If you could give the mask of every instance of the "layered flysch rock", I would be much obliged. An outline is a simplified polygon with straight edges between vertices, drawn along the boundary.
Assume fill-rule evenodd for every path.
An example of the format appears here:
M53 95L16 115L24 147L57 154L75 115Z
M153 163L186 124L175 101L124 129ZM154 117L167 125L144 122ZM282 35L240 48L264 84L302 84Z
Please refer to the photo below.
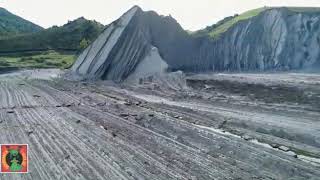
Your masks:
M275 8L264 11L259 15L248 20L240 22L231 28L219 38L213 41L207 41L200 46L200 51L198 57L207 62L211 70L222 71L228 70L233 71L271 70L285 70L302 69L319 68L320 62L320 11L312 12L298 12L292 11L288 8Z
M154 12L143 12L139 7L135 6L127 12L118 20L110 24L104 31L80 56L72 68L72 75L86 79L106 79L118 82L128 78L135 79L155 73L178 70L195 72L216 71L250 71L273 70L285 70L315 68L320 66L320 11L304 12L296 12L286 8L270 8L249 19L238 22L217 38L213 39L207 35L197 36L188 34L171 16L160 16Z
M102 78L111 78L115 80L120 78L126 74L133 68L131 64L135 64L139 59L143 58L148 49L147 41L137 41L139 38L139 32L137 31L129 33L125 32L129 24L136 14L139 9L140 8L134 7L124 14L121 18L109 25L99 37L87 48L82 53L78 58L74 65L73 64L72 71L76 74L85 78L93 79ZM130 38L127 36L133 36Z
M84 50L75 63L72 68L72 75L85 79L109 79L118 82L130 77L132 79L146 76L150 74L166 72L169 67L174 67L179 64L179 60L186 59L187 55L185 52L186 49L192 50L192 43L191 38L172 17L164 17L160 16L154 12L143 12L139 7L135 6L127 12L119 19L108 26L104 31L88 48Z

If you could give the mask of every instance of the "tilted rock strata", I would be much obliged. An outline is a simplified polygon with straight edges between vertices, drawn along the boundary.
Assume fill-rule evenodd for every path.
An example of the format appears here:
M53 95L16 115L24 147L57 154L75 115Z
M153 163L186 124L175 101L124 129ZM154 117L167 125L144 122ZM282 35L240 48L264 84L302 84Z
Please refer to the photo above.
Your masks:
M263 70L286 70L312 68L320 64L319 56L320 48L320 39L319 35L320 31L320 13L294 13L285 8L278 8L265 11L261 15L239 23L233 27L219 38L213 42L207 42L201 45L201 50L200 57L208 57L201 59L208 62L213 70L223 71L226 70L234 71Z
M73 74L86 79L106 79L120 82L127 78L134 72L136 79L138 74L142 76L155 72L173 71L180 70L190 72L223 71L254 71L277 70L307 69L320 67L320 62L319 57L320 47L320 13L314 12L308 12L300 13L291 11L287 8L275 8L266 10L257 16L237 23L217 38L213 39L208 36L196 36L190 35L170 16L166 17L160 16L154 12L143 12L140 8L135 6L126 13L119 19L108 26L95 42L88 47L80 56L72 68ZM137 68L141 62L148 64L148 68ZM154 53L156 48L159 55L153 56L149 55ZM153 58L147 58L149 62L145 62L148 55ZM167 66L161 66L158 64L167 64ZM150 68L153 63L154 67Z

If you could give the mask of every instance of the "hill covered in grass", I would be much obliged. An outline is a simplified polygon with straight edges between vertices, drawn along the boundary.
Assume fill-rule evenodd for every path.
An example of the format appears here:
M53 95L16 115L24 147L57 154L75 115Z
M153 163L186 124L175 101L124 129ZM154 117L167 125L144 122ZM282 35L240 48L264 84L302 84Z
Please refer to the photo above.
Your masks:
M0 40L0 52L8 52L36 50L69 50L76 51L80 50L85 47L99 35L104 28L103 25L95 21L88 20L82 17L70 22L60 27L56 26L37 32L21 36L16 36L11 38L5 39Z
M320 8L318 7L265 7L267 6L259 8L250 10L245 12L241 14L236 14L232 16L227 17L213 25L207 27L201 30L193 32L192 35L196 37L207 36L207 35L211 37L212 39L216 39L220 37L220 36L238 23L242 21L249 20L252 18L256 17L262 13L268 10L285 9L286 9L288 13L301 13L305 14L310 13L320 13Z
M205 29L197 31L192 34L195 36L199 36L208 35L212 38L214 39L219 37L222 33L226 32L226 31L237 23L241 21L249 19L259 15L260 13L265 11L266 10L271 9L268 7L261 7L263 8L259 8L247 11L239 15L240 14L234 14L236 15L227 17L215 24L210 26L207 26Z
M210 36L214 38L220 35L220 34L225 32L231 27L238 22L241 21L248 19L249 19L258 15L262 12L270 8L264 7L264 8L260 8L248 11L239 15L235 15L232 19L231 17L230 20L228 20L222 23L218 26L212 29L209 33Z
M3 8L0 7L0 39L6 38L22 34L39 32L39 31L43 30L43 28L33 23L22 18L11 13L7 10Z

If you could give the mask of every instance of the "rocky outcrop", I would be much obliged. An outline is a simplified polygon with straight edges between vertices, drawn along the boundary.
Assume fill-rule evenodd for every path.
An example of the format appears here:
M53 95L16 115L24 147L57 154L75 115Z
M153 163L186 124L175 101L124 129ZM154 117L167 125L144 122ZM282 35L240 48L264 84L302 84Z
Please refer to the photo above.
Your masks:
M139 9L136 7L134 7L125 14L118 20L109 25L99 37L88 47L84 50L75 63L72 68L72 71L76 74L85 78L93 79L102 78L111 78L115 80L119 79L127 73L132 67L130 63L134 64L134 62L139 60L139 58L143 57L147 50L143 50L147 48L146 41L141 40L137 41L140 36L134 33L140 33L136 31L131 33L125 32L126 28ZM124 59L123 57L130 54L131 56ZM129 35L133 37L129 39ZM139 43L133 43L134 42L141 42ZM125 45L128 48L124 48ZM139 52L134 50L140 50ZM121 67L122 64L125 67Z
M134 79L155 73L180 70L191 72L220 71L254 71L303 69L320 67L320 12L298 12L285 8L269 8L258 15L249 19L238 22L217 38L213 39L207 35L196 36L188 34L171 16L165 17L153 12L143 12L140 8L135 6L126 13L119 19L108 26L95 42L90 45L80 56L72 68L72 75L87 79L107 79L119 82L129 77Z
M110 79L118 82L123 80L133 73L133 76L143 76L152 72L164 72L170 66L177 64L175 60L182 59L187 54L183 53L188 46L191 51L192 40L188 35L178 24L172 17L162 17L153 12L144 12L138 7L133 7L119 19L108 26L95 42L90 45L79 57L73 66L72 71L74 75L87 79Z
M72 68L72 75L85 79L108 79L119 82L127 78L132 74L131 78L133 77L137 78L153 72L157 73L167 71L167 69L179 67L182 61L190 59L193 48L193 42L191 38L172 17L166 17L160 16L154 12L143 12L139 7L135 6L127 12L118 20L110 24L98 38L88 48L84 50L75 63Z
M218 71L237 71L268 70L283 70L304 69L315 68L319 67L320 63L320 13L294 12L286 8L274 8L266 11L257 16L245 21L240 22L231 28L218 39L213 41L207 41L201 44L200 51L198 55L201 59L206 61L213 70Z

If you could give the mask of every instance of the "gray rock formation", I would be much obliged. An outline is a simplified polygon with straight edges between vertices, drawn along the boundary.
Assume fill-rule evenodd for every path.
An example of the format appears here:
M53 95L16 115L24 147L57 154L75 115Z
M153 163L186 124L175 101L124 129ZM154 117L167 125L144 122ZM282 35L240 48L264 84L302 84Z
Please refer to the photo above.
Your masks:
M72 68L72 74L85 79L107 79L119 82L129 77L134 79L155 73L180 70L191 72L220 71L253 71L302 69L320 67L320 12L298 12L292 11L287 8L272 8L264 11L257 16L237 23L216 39L212 39L208 35L196 36L188 34L171 16L165 17L152 12L143 12L139 7L135 6L127 12L118 20L110 24L104 31L80 56Z
M286 8L274 8L263 12L259 15L248 20L240 22L231 28L218 39L212 42L208 41L202 44L200 48L199 58L209 63L213 70L220 71L228 70L233 71L264 70L286 70L312 68L316 66L319 67L320 63L320 12L308 12L300 13L291 11Z
M72 68L72 75L85 79L109 79L118 82L128 78L131 74L130 78L138 78L153 73L158 73L165 72L168 68L177 67L183 59L188 59L188 54L184 52L187 48L191 53L193 43L192 39L172 17L164 17L160 16L154 12L143 12L139 7L135 6L127 12L118 20L110 24L98 38L88 48L84 50L75 63Z

